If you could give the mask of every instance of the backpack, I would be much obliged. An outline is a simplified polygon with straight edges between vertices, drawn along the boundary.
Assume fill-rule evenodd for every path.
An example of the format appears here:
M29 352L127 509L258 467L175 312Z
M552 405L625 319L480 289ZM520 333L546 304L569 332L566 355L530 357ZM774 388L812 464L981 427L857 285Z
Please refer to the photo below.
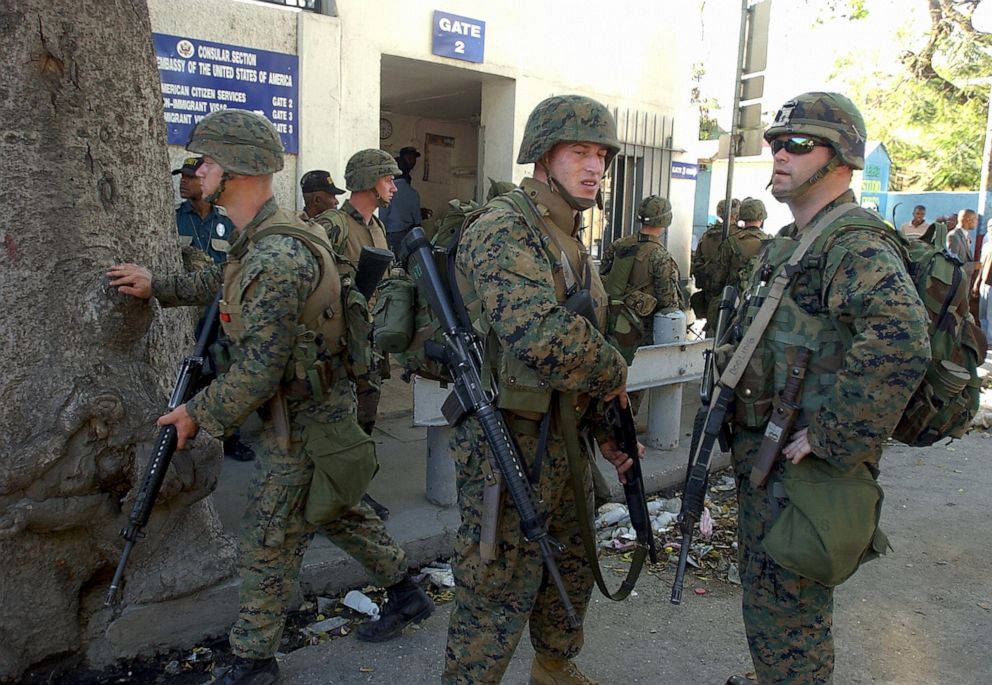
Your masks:
M398 268L378 286L378 298L373 313L373 338L378 347L389 354L404 368L402 379L407 382L415 375L445 383L452 381L446 365L431 358L428 353L431 347L442 348L444 343L439 321L430 308L426 299L403 269ZM456 226L452 218L450 225L453 229L445 230L440 226L432 241L435 262L442 279L446 280L454 267L454 260L461 231L481 215L489 204L476 208L467 203L460 203L458 208L452 200L453 209L444 219L458 213L461 220ZM639 330L635 332L623 324L632 317L639 323L635 313L626 317L615 317L611 314L606 338L620 350L620 341L625 333L634 341L631 356L640 342L641 334ZM525 216L534 210L528 209L526 197L509 192L498 196L489 202L499 202ZM464 305L470 312L473 302L465 301ZM549 257L554 263L555 257L549 251ZM455 294L458 288L452 287Z
M887 226L860 225L842 227L827 237L830 243L846 231L870 229L896 245L904 260L907 270L928 313L931 359L923 379L908 403L892 435L895 440L911 446L929 446L944 438L962 438L978 410L981 384L977 369L985 360L987 343L984 333L975 323L969 309L970 281L960 260L945 248L936 247L922 240L909 240Z
M446 365L427 356L426 347L433 343L440 346L444 344L438 320L432 312L426 299L403 268L396 267L378 287L378 298L373 311L373 338L377 347L387 353L403 368L402 379L407 382L415 375L444 383L452 381ZM449 252L457 247L451 244L462 227L477 215L479 207L476 203L451 200L449 210L439 221L431 240L432 250L439 273L446 279L448 271Z

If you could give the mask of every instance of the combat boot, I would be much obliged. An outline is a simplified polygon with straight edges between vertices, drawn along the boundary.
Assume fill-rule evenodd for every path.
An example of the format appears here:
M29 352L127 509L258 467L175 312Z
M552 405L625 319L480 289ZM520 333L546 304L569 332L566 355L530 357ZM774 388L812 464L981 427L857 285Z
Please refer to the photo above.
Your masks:
M375 513L382 521L386 521L389 517L390 511L387 507L376 500L366 493L362 498L362 502L372 508Z
M747 676L734 675L727 680L725 685L757 685L757 681L746 677Z
M583 674L572 661L537 654L533 661L530 680L530 685L600 685L596 681Z
M249 659L236 656L232 664L220 679L216 680L214 685L272 685L279 682L279 671L276 659L272 657L265 659Z
M387 588L387 603L378 621L363 624L356 630L358 639L369 642L379 642L389 640L400 635L404 628L413 623L418 623L429 617L434 612L434 604L426 593L408 576L399 582Z

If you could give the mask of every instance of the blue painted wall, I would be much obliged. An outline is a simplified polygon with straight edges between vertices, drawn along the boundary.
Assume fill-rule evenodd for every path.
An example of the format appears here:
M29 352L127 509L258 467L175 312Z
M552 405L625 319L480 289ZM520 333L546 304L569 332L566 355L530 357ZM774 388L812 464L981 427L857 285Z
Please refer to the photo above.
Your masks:
M911 219L913 207L919 204L927 207L926 218L930 223L939 216L955 213L962 209L972 209L981 210L979 203L979 194L976 190L969 192L893 192L887 193L886 204L887 209L882 215L897 227ZM979 227L979 233L985 233L985 222L980 216Z
M862 177L861 206L873 208L884 216L887 211L887 204L891 166L891 160L883 144L878 144L870 152L866 158Z
M710 212L712 208L708 207L712 177L711 166L700 163L696 180L691 247L694 250L699 238L706 229L709 223Z

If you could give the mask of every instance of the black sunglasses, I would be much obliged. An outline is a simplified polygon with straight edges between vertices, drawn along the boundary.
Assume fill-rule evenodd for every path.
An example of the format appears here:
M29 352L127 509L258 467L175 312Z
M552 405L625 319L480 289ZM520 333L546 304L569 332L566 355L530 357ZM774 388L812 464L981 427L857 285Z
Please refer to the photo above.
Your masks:
M802 155L812 152L814 148L818 146L825 147L830 147L830 144L805 136L793 136L785 139L777 139L770 141L770 146L773 153L777 153L784 148L789 154Z

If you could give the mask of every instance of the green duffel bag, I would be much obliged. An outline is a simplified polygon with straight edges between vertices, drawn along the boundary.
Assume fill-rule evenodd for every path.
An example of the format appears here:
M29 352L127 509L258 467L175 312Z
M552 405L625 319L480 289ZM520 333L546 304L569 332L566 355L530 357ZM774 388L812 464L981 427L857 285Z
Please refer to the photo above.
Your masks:
M303 450L315 466L304 511L305 518L309 523L318 525L330 522L337 518L346 510L358 504L378 469L374 441L361 428L352 416L346 420L330 423L307 422L303 431Z
M764 539L764 546L769 555L782 567L830 587L839 585L851 576L861 564L885 553L889 546L886 536L878 527L883 497L883 493L870 469L863 463L849 471L842 471L824 460L810 455L798 464L787 463L782 481L789 503Z

